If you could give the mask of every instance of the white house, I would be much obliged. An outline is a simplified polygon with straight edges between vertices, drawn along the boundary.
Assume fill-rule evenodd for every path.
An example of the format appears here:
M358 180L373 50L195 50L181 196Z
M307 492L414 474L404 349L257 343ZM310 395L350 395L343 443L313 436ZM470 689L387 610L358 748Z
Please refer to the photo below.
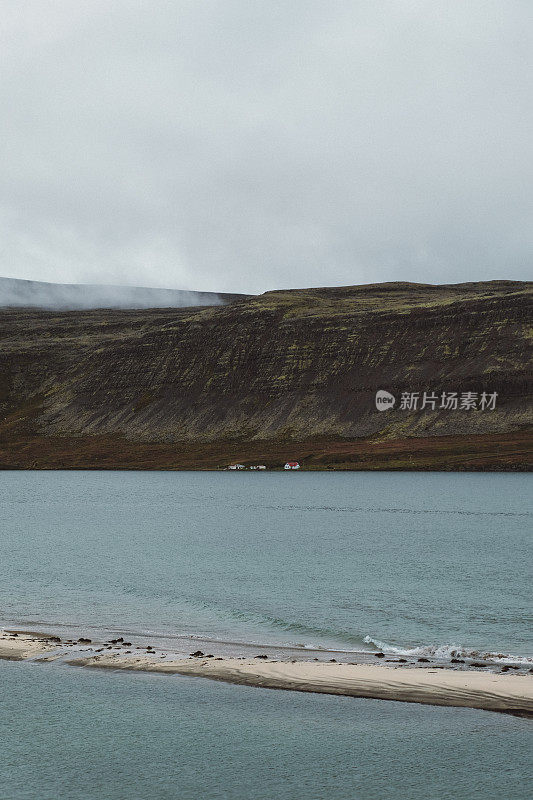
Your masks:
M233 464L235 465L231 465L227 468L230 470L240 470L245 469L245 466L241 464Z
M300 466L298 462L287 462L284 467L285 470L289 470L291 469L293 470L300 469Z

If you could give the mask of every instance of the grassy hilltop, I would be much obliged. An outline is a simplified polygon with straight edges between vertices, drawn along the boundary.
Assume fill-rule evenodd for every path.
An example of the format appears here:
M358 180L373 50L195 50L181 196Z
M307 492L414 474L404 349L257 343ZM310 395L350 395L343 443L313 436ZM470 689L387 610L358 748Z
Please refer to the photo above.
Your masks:
M444 286L399 283L268 292L260 296L238 298L224 306L175 309L52 311L25 309L0 309L0 467L7 468L215 468L236 461L278 466L288 458L300 460L305 467L420 469L526 469L531 467L531 376L533 283L495 281ZM377 412L373 398L379 388L400 396L401 392L498 392L495 411L398 410Z

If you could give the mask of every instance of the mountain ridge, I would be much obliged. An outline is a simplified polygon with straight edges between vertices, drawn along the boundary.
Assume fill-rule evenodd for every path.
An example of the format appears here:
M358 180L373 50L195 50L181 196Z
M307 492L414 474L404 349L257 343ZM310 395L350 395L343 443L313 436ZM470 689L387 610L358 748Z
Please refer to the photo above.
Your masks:
M533 283L494 281L449 285L395 283L273 291L217 306L171 309L49 312L13 309L0 311L1 365L4 380L0 390L0 466L38 464L146 468L188 468L217 468L235 460L260 459L274 467L286 457L297 458L310 467L365 468L530 469L530 433L532 425L531 379ZM401 394L431 392L498 393L496 409L482 411L421 409L411 412L399 409ZM387 390L398 399L393 411L378 412L374 401L377 390Z

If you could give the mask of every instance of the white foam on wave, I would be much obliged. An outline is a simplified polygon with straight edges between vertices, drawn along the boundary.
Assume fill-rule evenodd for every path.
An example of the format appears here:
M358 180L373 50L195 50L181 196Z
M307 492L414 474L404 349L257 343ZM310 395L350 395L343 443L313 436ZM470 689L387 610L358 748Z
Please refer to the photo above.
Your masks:
M384 653L412 657L431 657L436 659L449 660L453 658L476 659L502 664L533 664L533 657L511 655L513 654L497 653L477 650L454 644L424 645L410 648L404 647L398 647L375 639L368 635L364 637L365 644L371 644Z

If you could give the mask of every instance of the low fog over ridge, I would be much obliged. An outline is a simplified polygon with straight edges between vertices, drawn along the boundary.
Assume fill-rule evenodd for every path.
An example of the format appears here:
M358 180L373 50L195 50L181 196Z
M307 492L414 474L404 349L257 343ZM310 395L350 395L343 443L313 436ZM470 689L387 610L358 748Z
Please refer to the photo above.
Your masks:
M149 287L77 284L60 284L0 277L0 307L31 307L54 310L78 310L100 308L120 308L125 309L178 307L220 305L226 302L222 294Z

